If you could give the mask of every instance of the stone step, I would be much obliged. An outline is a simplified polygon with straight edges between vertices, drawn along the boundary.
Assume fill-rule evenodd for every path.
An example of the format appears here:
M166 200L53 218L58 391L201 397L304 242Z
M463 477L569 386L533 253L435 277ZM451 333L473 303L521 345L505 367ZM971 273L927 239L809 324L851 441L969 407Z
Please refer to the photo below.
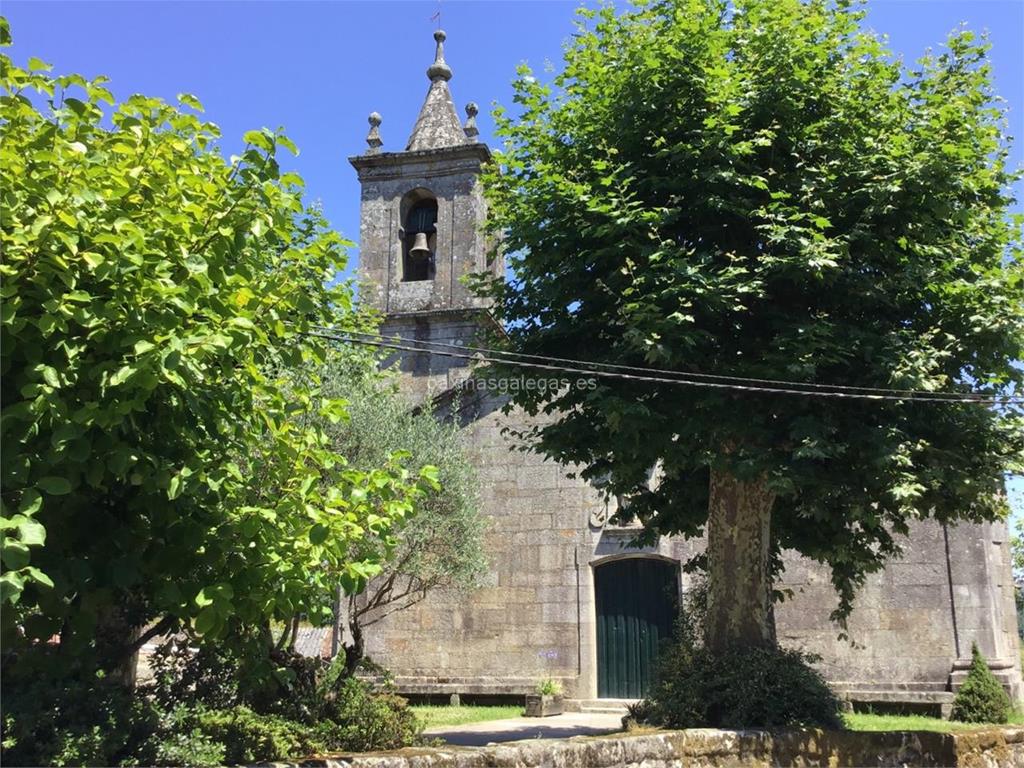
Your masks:
M591 700L581 700L576 703L580 712L587 713L620 714L626 715L628 706L638 701L633 699L595 699Z

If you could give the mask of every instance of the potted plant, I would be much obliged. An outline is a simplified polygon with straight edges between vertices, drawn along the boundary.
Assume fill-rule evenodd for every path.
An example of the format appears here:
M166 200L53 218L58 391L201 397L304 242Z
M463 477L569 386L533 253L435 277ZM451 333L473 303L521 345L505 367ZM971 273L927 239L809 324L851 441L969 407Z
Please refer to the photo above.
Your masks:
M549 678L541 681L537 686L536 693L526 695L526 702L525 717L544 717L561 714L563 710L562 682Z

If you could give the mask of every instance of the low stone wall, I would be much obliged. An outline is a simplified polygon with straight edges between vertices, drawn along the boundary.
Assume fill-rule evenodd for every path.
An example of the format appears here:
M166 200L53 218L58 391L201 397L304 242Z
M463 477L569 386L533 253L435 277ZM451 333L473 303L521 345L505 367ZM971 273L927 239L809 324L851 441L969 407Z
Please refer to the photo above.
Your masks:
M280 768L507 768L771 768L779 765L797 768L883 768L941 766L972 768L1019 768L1024 765L1024 727L1006 727L951 734L923 732L836 732L811 730L779 732L698 729L574 738L565 740L531 740L473 748L447 747L408 749L393 752L311 759L297 763L273 763Z

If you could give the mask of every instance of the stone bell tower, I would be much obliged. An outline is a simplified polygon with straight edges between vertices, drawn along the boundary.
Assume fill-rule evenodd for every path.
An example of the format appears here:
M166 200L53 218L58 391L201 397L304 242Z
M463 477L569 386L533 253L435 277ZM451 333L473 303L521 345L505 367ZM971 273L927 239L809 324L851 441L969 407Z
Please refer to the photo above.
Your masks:
M486 210L478 175L491 156L488 147L477 140L477 105L471 102L466 107L467 121L462 125L454 107L448 83L454 74L444 59L445 32L435 31L436 58L427 71L430 87L404 151L382 152L381 115L371 113L366 153L349 158L361 182L360 267L361 297L385 316L380 333L392 338L470 345L481 323L491 322L486 301L474 295L460 280L466 275L487 270L500 275L504 269L499 260L487 263L487 246L482 227ZM465 376L468 361L423 353L399 353L403 388L418 398L440 394Z

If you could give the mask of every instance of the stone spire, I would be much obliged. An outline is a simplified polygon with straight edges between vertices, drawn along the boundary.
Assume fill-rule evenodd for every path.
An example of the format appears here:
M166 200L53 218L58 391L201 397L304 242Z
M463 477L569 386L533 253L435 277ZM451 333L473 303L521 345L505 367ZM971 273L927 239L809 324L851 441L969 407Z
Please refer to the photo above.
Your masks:
M470 143L458 117L447 82L452 76L452 71L444 59L443 44L446 38L445 32L439 30L434 33L436 44L435 60L427 70L427 75L431 82L430 88L408 142L406 149L410 151L426 150L461 145Z

